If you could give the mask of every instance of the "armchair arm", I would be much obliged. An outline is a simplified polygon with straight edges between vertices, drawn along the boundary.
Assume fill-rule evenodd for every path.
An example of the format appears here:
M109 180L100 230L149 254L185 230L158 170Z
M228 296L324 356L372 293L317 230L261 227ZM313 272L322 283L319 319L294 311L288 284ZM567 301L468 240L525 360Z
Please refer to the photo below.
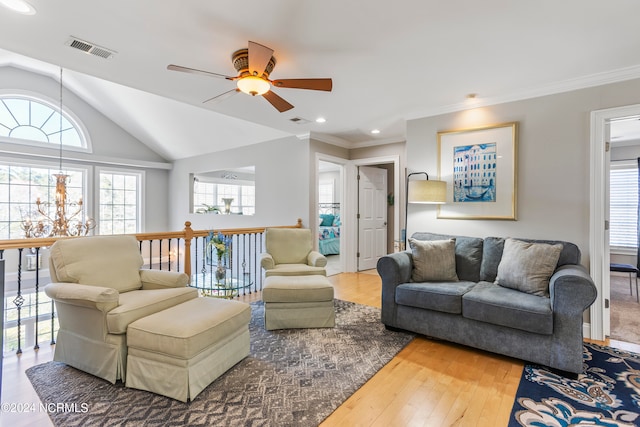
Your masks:
M550 280L550 285L549 289L551 301L551 305L554 313L562 313L567 316L579 314L581 316L584 311L595 301L597 294L597 290L592 279L584 267L580 265L564 265L556 270Z
M92 308L106 313L118 306L119 300L119 292L111 288L96 286L71 283L51 283L45 286L45 294L55 301L58 301L73 305Z
M188 275L184 273L170 271L156 270L140 270L140 276L143 290L157 289L174 288L183 287L187 286L189 279Z
M267 270L275 268L275 262L272 256L268 253L265 252L260 254L260 264L263 269Z
M317 251L312 251L308 254L307 259L307 263L309 266L318 267L325 267L327 264L327 258L319 252Z

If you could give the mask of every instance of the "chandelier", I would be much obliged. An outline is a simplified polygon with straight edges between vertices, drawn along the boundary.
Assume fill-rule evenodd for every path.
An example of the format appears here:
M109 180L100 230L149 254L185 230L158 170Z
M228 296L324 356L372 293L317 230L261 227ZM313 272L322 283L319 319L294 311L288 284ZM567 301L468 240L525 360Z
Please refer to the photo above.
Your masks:
M59 136L60 142L60 151L59 160L60 172L52 175L56 180L54 210L53 216L51 212L52 203L48 202L43 202L37 197L35 215L37 219L32 220L30 216L23 220L21 226L27 238L38 238L72 236L84 236L97 226L93 218L83 219L83 202L81 197L75 202L68 202L67 183L69 175L62 172L62 136L63 132L62 123L62 67L60 73L60 103L59 108L60 130Z

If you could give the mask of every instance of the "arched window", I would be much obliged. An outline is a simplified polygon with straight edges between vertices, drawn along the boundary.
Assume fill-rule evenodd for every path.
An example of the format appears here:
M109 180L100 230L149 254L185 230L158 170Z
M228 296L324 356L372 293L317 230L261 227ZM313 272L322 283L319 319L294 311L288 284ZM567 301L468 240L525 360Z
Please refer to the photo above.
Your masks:
M59 146L62 138L62 145L67 148L85 150L89 149L86 137L78 121L62 108L62 119L59 113L59 107L46 100L27 95L7 94L0 94L0 139L8 139L12 142L22 142L27 141L55 146Z

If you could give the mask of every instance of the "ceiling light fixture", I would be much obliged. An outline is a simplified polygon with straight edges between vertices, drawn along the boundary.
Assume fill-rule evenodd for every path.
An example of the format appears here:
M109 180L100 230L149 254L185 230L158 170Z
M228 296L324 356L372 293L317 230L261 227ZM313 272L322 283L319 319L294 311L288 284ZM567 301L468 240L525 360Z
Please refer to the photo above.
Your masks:
M28 15L33 15L36 13L36 9L32 5L27 2L23 0L0 0L0 4L5 7L17 13Z
M374 134L379 134L380 132L380 130L378 129L374 129L369 133Z
M25 234L25 238L37 238L71 236L84 236L96 227L96 222L90 217L85 219L82 196L77 202L68 201L67 182L69 175L62 172L63 148L63 118L62 98L63 92L63 69L60 67L60 88L58 118L59 122L59 164L60 170L57 174L53 174L56 184L53 203L46 201L41 201L40 197L37 197L35 211L30 213L28 217L23 220L21 226Z
M262 78L255 76L247 76L242 78L237 81L237 86L239 90L247 94L254 96L258 95L262 95L270 90L270 83Z
M317 124L318 123L325 123L326 121L327 120L323 117L319 117L315 120Z

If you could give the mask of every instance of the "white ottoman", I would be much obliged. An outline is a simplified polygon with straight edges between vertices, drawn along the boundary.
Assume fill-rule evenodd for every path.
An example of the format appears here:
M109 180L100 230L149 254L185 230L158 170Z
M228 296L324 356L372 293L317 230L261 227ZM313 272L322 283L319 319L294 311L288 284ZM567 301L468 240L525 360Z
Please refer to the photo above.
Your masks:
M335 326L334 289L327 277L319 275L309 275L305 276L270 276L265 279L263 290L265 328L268 330L298 328L322 328Z
M248 325L251 317L251 309L248 304L237 301L203 297L199 297L140 319L128 325L127 336L128 355L127 360L126 386L156 393L182 401L192 400L213 381L249 354L250 342Z

